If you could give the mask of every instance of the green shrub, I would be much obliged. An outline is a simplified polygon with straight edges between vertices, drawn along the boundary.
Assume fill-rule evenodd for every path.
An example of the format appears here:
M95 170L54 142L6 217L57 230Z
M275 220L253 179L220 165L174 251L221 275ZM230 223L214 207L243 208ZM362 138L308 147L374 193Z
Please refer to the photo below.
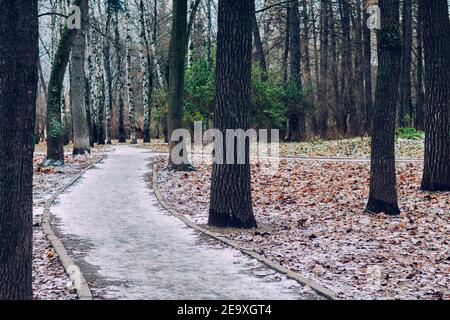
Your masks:
M424 132L420 131L418 131L414 128L408 128L410 127L406 128L398 128L396 131L396 137L399 139L416 140L423 139L424 137Z

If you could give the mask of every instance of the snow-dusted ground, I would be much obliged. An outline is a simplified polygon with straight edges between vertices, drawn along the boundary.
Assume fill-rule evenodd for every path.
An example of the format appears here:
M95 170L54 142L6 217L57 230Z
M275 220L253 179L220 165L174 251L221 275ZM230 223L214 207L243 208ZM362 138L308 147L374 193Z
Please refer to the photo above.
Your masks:
M97 297L108 299L315 299L319 298L314 292L264 266L259 262L244 255L237 250L225 246L188 228L182 222L160 207L152 191L148 186L149 162L151 155L144 150L128 146L115 146L115 151L110 153L107 159L85 174L81 180L59 197L57 204L52 209L56 228L68 250L79 264Z
M44 146L38 146L34 158L33 197L33 218L34 222L33 235L33 283L34 299L49 300L56 300L77 299L75 291L68 288L70 280L47 238L44 235L41 224L43 208L46 200L59 188L67 184L76 174L96 161L105 153L107 149L92 149L92 155L72 157L70 154L70 147L66 147L66 164L60 168L53 167L43 168L39 166L43 161L45 157L43 150Z
M397 164L399 192L399 201L402 212L401 217L391 218L383 215L371 216L362 212L367 201L370 166L368 162L310 161L292 159L281 161L279 170L268 176L261 174L258 166L253 166L253 202L256 219L263 229L259 231L229 232L224 235L305 276L317 281L344 298L357 299L450 299L450 248L449 244L450 226L450 193L433 194L419 191L422 167L421 162L402 162ZM206 165L198 165L196 172L189 173L166 171L166 157L157 162L159 172L158 183L168 203L196 223L203 224L207 223L211 167Z

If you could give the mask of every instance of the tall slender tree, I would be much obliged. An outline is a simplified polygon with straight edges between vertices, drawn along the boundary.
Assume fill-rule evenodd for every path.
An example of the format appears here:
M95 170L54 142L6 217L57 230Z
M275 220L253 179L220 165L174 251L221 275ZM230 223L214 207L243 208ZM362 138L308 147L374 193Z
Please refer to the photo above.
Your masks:
M170 154L169 155L169 166L177 170L193 170L192 166L188 164L187 155L184 153L181 155L184 159L182 164L175 164L172 157L172 152L175 146L181 143L187 143L180 138L172 140L172 134L175 130L183 128L183 104L185 80L185 69L187 32L187 0L173 0L172 19L172 26L169 53L169 88L168 119L168 133Z
M289 20L290 26L290 41L289 45L290 51L290 80L299 94L302 90L301 67L300 35L300 30L299 7L298 0L290 1L289 6L290 7L289 12L290 16ZM290 110L289 117L290 141L296 141L306 139L306 118L301 106L297 106L294 110Z
M367 8L364 11L363 34L363 48L364 56L363 60L364 80L364 94L365 128L364 128L367 132L371 132L373 113L373 104L372 81L372 46L371 29L365 25L370 17ZM366 1L366 7L368 2Z
M423 19L422 6L419 5L417 11L417 17L416 40L417 48L416 46L417 58L417 67L416 74L417 72L416 87L416 101L414 119L414 125L417 130L424 130L424 102L425 97L424 88L424 72L423 49Z
M31 0L16 1L0 0L0 158L0 300L31 300L33 296L32 291L32 203L33 150L34 151L33 137L35 121L36 95L38 80L38 10L37 1Z
M400 127L410 127L412 123L412 105L411 88L412 50L413 39L412 28L413 13L412 6L412 0L403 0L402 29L402 59L400 83L400 98L399 105L398 122Z
M448 13L448 5L446 0L440 0L428 1L420 0L419 2L423 15L423 30L425 65L425 90L426 94L425 105L425 151L424 170L421 188L427 191L450 191L450 92L449 88L450 84L450 25Z
M245 129L249 128L251 96L252 39L252 29L255 7L254 0L219 0L218 19L217 50L216 81L214 123L215 128L225 133L227 129ZM252 207L249 143L246 143L244 156L245 160L243 164L230 164L213 163L211 190L211 195L208 224L213 226L224 227L253 228L257 226ZM216 141L216 150L224 150L224 159L227 159L226 149L224 143ZM233 159L237 158L238 149L234 142Z
M132 46L131 27L132 23L131 16L131 12L129 7L128 0L124 0L124 6L126 25L126 53L127 75L127 81L128 103L130 124L130 128L131 144L137 144L136 129L136 112L135 99L133 87L132 82L132 63L131 54Z
M121 45L121 41L119 27L119 16L118 9L115 13L115 17L113 21L114 27L114 44L116 55L116 70L117 74L116 78L118 91L117 90L118 100L118 109L119 131L119 143L126 143L125 122L125 107L124 98L125 86L124 82L123 61L123 51Z

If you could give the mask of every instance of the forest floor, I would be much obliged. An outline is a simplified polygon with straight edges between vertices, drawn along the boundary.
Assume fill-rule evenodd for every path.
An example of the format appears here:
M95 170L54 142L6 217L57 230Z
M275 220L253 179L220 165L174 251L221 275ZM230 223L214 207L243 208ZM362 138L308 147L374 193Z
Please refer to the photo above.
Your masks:
M449 215L450 201L449 193L426 193L419 190L423 165L420 161L408 160L397 163L399 202L402 212L401 216L393 218L383 215L370 215L363 212L368 194L370 162L366 161L309 160L300 158L281 159L278 171L269 176L262 173L261 164L252 166L253 203L255 215L261 229L252 231L228 230L223 235L306 277L318 282L335 292L339 297L351 299L450 299ZM159 171L159 186L167 201L179 211L195 222L202 225L207 223L211 166L197 163L197 171L190 173L166 171L166 156L157 157L156 165ZM283 156L314 157L337 157L368 158L370 146L367 139L351 139L353 140L280 145ZM423 153L423 140L399 140L397 144L397 158L418 159ZM164 151L162 144L156 151Z
M93 148L90 155L73 157L71 154L72 148L71 144L65 147L65 165L61 167L41 167L40 165L45 159L45 145L41 144L36 146L34 157L33 199L33 285L34 299L39 300L57 300L78 299L75 291L70 288L70 280L51 244L44 234L42 227L42 215L45 203L57 189L67 184L73 177L92 164L101 158L110 149L106 147Z

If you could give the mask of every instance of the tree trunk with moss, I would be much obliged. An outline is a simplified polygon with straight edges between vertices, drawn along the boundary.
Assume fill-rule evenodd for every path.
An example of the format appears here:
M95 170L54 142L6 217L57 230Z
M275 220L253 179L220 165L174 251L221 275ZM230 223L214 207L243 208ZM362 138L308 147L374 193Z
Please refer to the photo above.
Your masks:
M36 99L36 94L38 82L38 10L37 1L24 0L20 1L1 0L0 5L0 146L0 300L29 300L33 299L32 282L32 264L33 194L32 190L33 180L33 153L34 149L33 138L35 121Z
M399 27L399 0L380 0L381 18L382 29L378 31L378 57L379 61L377 77L377 84L372 134L371 155L371 173L369 198L366 210L371 213L384 213L390 215L398 215L400 211L398 204L397 196L395 162L395 133L396 113L399 96L399 84L401 49L401 39Z
M64 162L64 152L62 136L64 130L61 117L61 97L65 72L69 61L72 45L78 30L76 29L70 29L65 25L52 64L50 78L48 86L47 122L47 157L45 163L47 165L62 165ZM75 0L73 4L82 8L85 0Z
M74 40L71 58L70 87L70 103L72 112L73 134L73 155L82 155L86 153L90 153L90 144L89 131L86 111L85 82L85 59L86 37L86 30L88 22L88 1L85 1L82 10L82 19L81 28L78 32Z

